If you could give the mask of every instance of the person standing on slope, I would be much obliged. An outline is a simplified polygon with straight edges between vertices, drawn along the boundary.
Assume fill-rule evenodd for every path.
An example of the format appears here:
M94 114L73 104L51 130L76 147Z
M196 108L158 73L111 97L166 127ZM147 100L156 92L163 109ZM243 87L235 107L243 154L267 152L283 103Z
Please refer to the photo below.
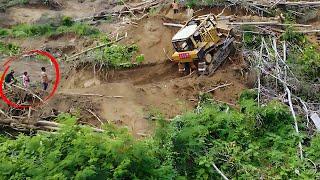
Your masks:
M16 81L15 76L14 78L14 73L15 73L12 69L11 72L5 76L5 81L4 86L5 84L4 88L5 86L6 88L6 84L10 85L15 83Z
M42 70L41 75L42 82L43 88L43 90L46 91L48 87L49 81L48 76L46 72L46 68L45 67L41 67L41 72Z
M30 78L27 72L24 72L22 78L24 88L29 88L30 84Z

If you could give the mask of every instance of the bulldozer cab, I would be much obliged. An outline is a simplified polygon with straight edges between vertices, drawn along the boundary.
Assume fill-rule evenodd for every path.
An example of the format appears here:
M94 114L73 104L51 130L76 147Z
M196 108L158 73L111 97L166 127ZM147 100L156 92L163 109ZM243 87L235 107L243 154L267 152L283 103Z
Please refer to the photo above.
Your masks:
M194 64L198 67L198 71L208 71L209 65L213 63L214 58L226 59L225 58L224 54L229 54L225 47L221 47L227 42L227 47L234 40L229 40L229 34L230 30L224 28L218 27L215 15L209 14L210 15L199 16L190 20L173 36L172 41L173 46L176 52L172 56L173 61L177 62L181 65L182 64ZM214 56L219 48L223 49L218 55ZM214 65L214 70L220 63L219 59L219 63Z

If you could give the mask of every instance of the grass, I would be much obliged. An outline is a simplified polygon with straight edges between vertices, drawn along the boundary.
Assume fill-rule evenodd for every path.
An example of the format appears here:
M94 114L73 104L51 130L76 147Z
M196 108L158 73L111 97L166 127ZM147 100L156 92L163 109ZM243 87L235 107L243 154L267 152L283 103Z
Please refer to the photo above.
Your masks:
M21 24L11 27L13 28L8 29L0 28L0 37L5 37L22 38L38 36L48 36L59 33L74 33L77 35L82 36L86 36L97 35L101 33L98 29L94 28L87 24L74 22L72 20L70 17L63 17L61 20L60 25L56 26L52 24L42 24L38 25L36 24Z
M10 43L5 43L0 41L0 53L2 54L11 55L15 55L19 53L20 51L20 47L14 44Z

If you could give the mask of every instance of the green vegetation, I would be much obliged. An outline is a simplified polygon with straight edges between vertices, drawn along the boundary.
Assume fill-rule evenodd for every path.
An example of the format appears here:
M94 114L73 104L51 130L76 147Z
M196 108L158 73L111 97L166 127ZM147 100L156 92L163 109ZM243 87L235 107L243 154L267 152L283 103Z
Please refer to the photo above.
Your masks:
M305 44L307 41L306 37L301 33L295 32L293 27L289 26L290 27L287 27L285 32L280 36L281 40L283 40L294 43L301 45Z
M291 68L305 81L309 82L313 82L319 77L320 71L320 54L319 50L315 48L315 46L309 42L308 41L306 37L302 34L294 31L292 27L288 27L285 33L282 34L281 39L287 41L296 45L289 54L288 60L289 60Z
M94 53L96 53L96 60L97 60L99 64L105 65L109 67L115 67L113 68L122 67L129 67L133 66L134 63L132 61L133 56L135 55L138 50L138 46L136 45L127 46L125 45L118 45L114 44L110 46L107 46L101 50L98 50ZM144 56L139 54L136 58L136 63L139 64L143 62L144 60ZM107 39L104 41L108 41Z
M30 1L28 0L2 0L0 3L0 10L6 10L8 8L13 6L26 4Z
M297 135L294 130L291 114L285 106L277 102L273 102L263 107L258 107L253 98L257 95L252 91L247 91L240 98L240 110L231 109L225 105L215 104L206 99L206 95L203 96L199 113L189 113L177 118L171 122L159 121L157 131L153 137L140 140L134 140L125 129L116 129L111 126L105 127L105 133L94 133L90 128L74 125L76 118L69 115L63 115L58 118L59 122L67 125L56 134L40 134L30 137L21 135L15 140L1 138L0 155L1 162L0 179L114 179L220 179L220 175L212 168L214 163L228 178L247 179L320 179L320 170L315 168L320 166L320 134L310 140L303 135ZM299 140L303 140L304 152L304 159L300 160L297 151L297 146Z
M245 47L248 48L253 49L258 48L261 44L261 36L257 36L251 32L255 31L255 27L251 26L241 26L241 29L244 31L243 36L243 42Z
M98 29L92 27L86 24L73 22L71 18L69 17L63 17L60 22L58 26L53 24L22 24L14 26L10 29L6 29L0 28L0 37L8 37L20 38L36 36L50 35L60 33L74 33L80 36L84 36L97 35L100 33Z
M8 55L15 55L19 53L20 51L20 47L14 44L10 43L7 43L9 44L0 41L0 53Z

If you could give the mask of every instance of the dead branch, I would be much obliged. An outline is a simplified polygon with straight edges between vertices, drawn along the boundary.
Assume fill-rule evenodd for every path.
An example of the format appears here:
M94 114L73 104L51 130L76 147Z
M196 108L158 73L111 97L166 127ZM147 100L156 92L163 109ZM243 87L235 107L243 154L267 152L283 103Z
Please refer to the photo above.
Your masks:
M232 85L232 83L230 83L226 84L220 85L205 92L208 93L209 93L218 89L221 88Z
M215 164L216 163L212 162L212 165L214 168L221 176L224 180L228 180L228 179L223 173Z
M90 113L103 125L104 125L104 124L100 118L92 111L89 109L85 109ZM109 121L108 122L110 125Z
M294 109L293 110L293 106L291 96L291 92L288 87L286 87L286 91L288 96L289 106L294 120L295 126L295 130L298 135L299 133L298 125L297 121ZM300 159L303 159L303 151L301 141L299 141L299 149Z

